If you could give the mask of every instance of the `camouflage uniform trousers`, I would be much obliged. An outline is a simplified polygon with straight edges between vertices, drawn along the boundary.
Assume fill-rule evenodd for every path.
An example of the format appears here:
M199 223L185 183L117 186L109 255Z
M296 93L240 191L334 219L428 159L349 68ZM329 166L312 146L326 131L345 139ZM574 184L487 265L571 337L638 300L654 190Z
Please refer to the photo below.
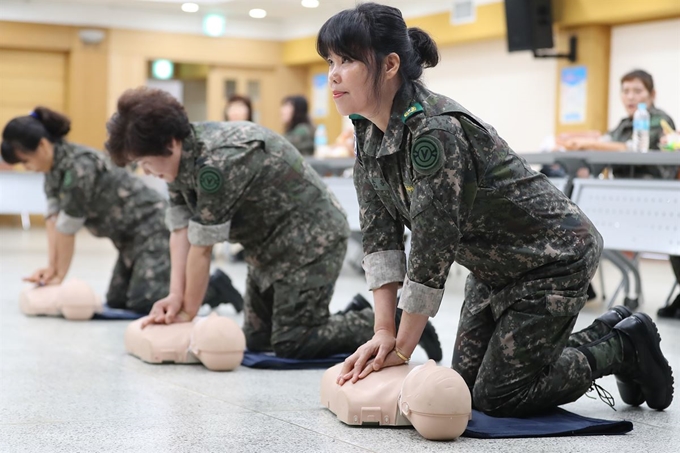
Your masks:
M244 330L248 349L252 351L273 351L280 357L304 359L320 358L340 353L352 353L373 336L374 315L372 310L352 311L345 314L330 314L328 307L334 291L335 283L339 275L347 248L347 238L342 238L332 252L325 254L317 260L288 275L284 280L275 281L269 288L260 288L257 284L253 269L249 269L244 304Z
M114 267L113 274L107 294L107 304L113 308L122 308L132 310L139 313L148 314L153 304L158 300L168 295L170 279L170 272L169 231L161 230L137 244L126 244L119 248L119 257Z
M466 381L473 397L473 407L492 416L507 417L529 416L576 400L588 390L591 384L591 370L585 356L574 348L595 341L593 330L571 334L578 315L587 300L586 289L599 261L599 253L592 253L586 271L577 273L579 282L563 288L548 279L540 282L544 289L536 291L535 282L528 282L533 293L516 301L502 313L494 315L492 308L492 287L476 279L472 274L468 276L453 357L452 366Z

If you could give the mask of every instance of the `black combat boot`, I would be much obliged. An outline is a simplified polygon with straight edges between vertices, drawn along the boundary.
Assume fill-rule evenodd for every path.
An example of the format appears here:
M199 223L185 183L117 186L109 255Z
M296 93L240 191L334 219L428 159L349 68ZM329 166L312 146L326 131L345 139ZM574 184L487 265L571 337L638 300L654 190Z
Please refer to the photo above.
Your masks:
M428 321L422 334L418 344L426 351L428 358L434 360L435 362L439 362L443 359L443 354L439 339L435 329L429 320ZM395 317L395 325L398 332L403 310L397 307Z
M586 357L590 365L593 380L611 374L615 374L625 378L627 383L631 382L640 386L644 399L650 408L661 410L666 408L671 404L673 397L673 382L672 371L660 348L660 337L657 329L650 317L642 313L636 313L618 323L610 333L599 340L578 348Z
M360 294L356 294L346 307L346 308L338 312L338 314L345 314L351 311L360 311L367 308L371 309L372 307L368 301Z
M679 293L672 303L667 306L660 308L657 312L657 316L661 318L673 318L680 319L680 295Z
M243 298L239 291L233 286L231 280L224 272L217 268L210 277L208 288L204 301L208 305L213 308L218 306L223 303L231 303L239 314L243 309Z

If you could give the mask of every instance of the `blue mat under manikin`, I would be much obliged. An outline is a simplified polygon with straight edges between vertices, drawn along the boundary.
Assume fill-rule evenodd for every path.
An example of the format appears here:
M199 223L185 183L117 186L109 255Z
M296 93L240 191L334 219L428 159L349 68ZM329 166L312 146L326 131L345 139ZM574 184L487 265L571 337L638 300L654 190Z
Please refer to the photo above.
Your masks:
M556 408L542 414L524 418L495 418L475 410L463 436L466 437L486 439L505 438L557 437L570 436L607 435L624 434L633 430L633 422L622 420L616 421L597 419L581 416L560 408Z
M140 318L146 315L135 312L131 310L111 308L107 304L103 304L103 311L100 313L95 313L92 319L109 320L135 320Z
M271 353L263 353L253 352L246 350L243 358L242 365L247 367L263 369L288 369L292 370L307 369L324 369L332 366L345 360L348 354L339 354L320 359L309 359L305 360L299 359L291 359L278 357Z

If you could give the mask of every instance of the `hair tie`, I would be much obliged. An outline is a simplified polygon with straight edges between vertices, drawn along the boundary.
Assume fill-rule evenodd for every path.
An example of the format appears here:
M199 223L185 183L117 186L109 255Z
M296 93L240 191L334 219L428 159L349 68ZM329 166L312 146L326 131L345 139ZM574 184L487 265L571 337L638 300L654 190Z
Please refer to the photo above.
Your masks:
M33 111L29 113L29 117L30 116L38 120L40 119L38 115L35 111Z

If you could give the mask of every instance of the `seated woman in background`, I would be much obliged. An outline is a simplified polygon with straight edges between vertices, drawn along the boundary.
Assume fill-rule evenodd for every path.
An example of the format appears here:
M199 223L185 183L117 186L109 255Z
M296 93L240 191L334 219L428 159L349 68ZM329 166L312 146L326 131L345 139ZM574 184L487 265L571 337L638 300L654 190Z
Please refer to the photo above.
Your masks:
M672 128L676 126L668 114L654 106L656 93L652 76L644 70L635 70L624 75L621 79L621 100L626 110L628 116L622 119L616 128L604 135L596 139L590 138L574 138L565 143L565 148L573 150L627 151L632 150L633 116L639 103L645 103L650 114L650 134L649 149L656 151L660 149L660 140L664 133L662 126L662 119ZM654 178L665 179L675 177L676 168L665 166L637 166L617 165L613 167L614 177Z
M297 148L302 155L310 156L314 154L314 135L315 129L309 118L308 111L308 103L304 96L290 96L283 99L281 110L281 119L284 125L284 137Z
M251 101L248 97L239 95L233 95L228 98L224 114L225 121L253 121L252 110L252 105Z
M146 186L142 181L125 170L113 165L104 153L65 141L70 128L70 121L66 116L44 107L37 107L30 115L15 117L3 129L1 151L3 160L10 164L23 163L28 170L44 173L48 210L46 216L49 262L47 267L37 270L25 280L39 285L60 284L70 268L75 246L75 233L84 225L94 236L110 238L119 253L106 298L110 307L127 309L146 314L157 300L167 295L170 281L170 257L168 241L170 233L164 222L167 201L156 191ZM240 311L243 304L242 296L234 289L228 276L218 270L210 277L210 287L203 302L213 306L229 301Z

